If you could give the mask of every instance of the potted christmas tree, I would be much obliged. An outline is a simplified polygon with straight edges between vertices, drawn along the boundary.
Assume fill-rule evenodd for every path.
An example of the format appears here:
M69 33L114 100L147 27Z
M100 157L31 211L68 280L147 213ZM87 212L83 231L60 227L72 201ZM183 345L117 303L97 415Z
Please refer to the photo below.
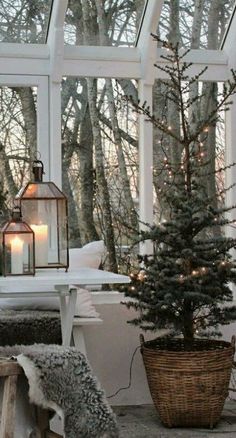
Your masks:
M236 82L235 72L232 71L232 79L226 83L221 94L217 95L214 107L202 118L195 117L194 122L190 123L190 118L202 98L191 92L193 85L198 83L204 71L190 79L187 72L191 65L185 61L186 52L181 54L179 47L160 41L167 50L165 57L167 67L157 67L165 71L169 79L164 81L167 101L174 102L179 123L177 128L170 127L164 117L160 118L154 116L147 105L132 101L135 110L145 115L149 121L156 126L165 138L174 139L174 144L181 150L179 163L175 154L163 149L164 155L163 171L166 176L160 175L161 186L160 198L168 213L165 220L157 224L147 226L147 230L142 232L140 240L144 241L150 239L153 243L153 253L140 257L138 267L131 275L132 281L125 295L132 298L126 305L137 310L137 317L129 321L145 330L168 329L168 336L147 342L141 337L141 348L151 394L163 423L169 427L180 426L213 427L219 420L227 394L234 352L234 342L230 343L214 339L214 335L219 333L218 327L236 320L236 307L232 305L232 291L230 285L236 282L236 264L231 254L236 245L236 239L225 236L225 227L231 223L228 213L232 208L226 207L223 202L207 192L206 181L213 173L222 172L222 167L212 171L205 145L209 129L216 124L220 116L220 111L229 109L229 97L235 92Z

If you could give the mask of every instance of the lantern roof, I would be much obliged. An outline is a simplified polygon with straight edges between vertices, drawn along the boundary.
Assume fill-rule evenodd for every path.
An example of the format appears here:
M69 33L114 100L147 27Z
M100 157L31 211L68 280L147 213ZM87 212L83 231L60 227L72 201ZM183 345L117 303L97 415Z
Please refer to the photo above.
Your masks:
M31 232L32 234L32 230L27 223L23 221L19 221L15 222L14 220L10 220L4 224L1 230L1 232L8 233L27 233Z
M52 182L29 182L28 184L19 191L16 197L16 199L21 200L45 199L46 200L59 199L64 200L62 199L66 199L66 197L60 189Z

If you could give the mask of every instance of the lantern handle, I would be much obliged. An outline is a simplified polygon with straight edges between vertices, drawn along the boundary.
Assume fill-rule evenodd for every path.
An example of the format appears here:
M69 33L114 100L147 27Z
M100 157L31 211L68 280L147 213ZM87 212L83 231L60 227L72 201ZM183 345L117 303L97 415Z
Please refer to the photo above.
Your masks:
M22 216L21 207L18 205L14 205L11 213L12 219L13 221L18 222L22 220Z
M34 175L34 178L36 182L42 182L42 177L45 172L44 171L44 166L42 161L38 159L35 159L33 162L33 166L32 171Z

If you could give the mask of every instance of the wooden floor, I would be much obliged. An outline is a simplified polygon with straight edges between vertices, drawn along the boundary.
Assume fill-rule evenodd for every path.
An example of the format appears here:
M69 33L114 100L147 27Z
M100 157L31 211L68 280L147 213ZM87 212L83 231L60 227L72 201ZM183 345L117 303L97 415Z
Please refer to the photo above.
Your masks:
M232 401L226 403L222 418L218 426L214 430L200 429L168 429L163 426L162 425L159 420L155 409L151 406L132 406L114 407L120 429L120 438L236 438L236 401Z
M175 429L177 428L169 429L165 428L160 422L158 416L154 407L149 405L112 407L116 414L120 432L120 438L236 438L236 401L228 401L223 412L221 421L216 428L212 430L202 429ZM55 416L51 423L55 431L61 434L61 421ZM49 433L48 438L53 438L58 436L56 435L50 435Z

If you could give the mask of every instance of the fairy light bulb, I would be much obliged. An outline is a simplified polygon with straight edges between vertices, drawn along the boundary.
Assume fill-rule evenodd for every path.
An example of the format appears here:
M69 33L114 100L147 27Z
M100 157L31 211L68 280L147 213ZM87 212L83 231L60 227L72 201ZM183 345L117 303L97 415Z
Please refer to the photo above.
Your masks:
M200 270L202 274L205 274L207 271L206 267L201 267L201 270Z

